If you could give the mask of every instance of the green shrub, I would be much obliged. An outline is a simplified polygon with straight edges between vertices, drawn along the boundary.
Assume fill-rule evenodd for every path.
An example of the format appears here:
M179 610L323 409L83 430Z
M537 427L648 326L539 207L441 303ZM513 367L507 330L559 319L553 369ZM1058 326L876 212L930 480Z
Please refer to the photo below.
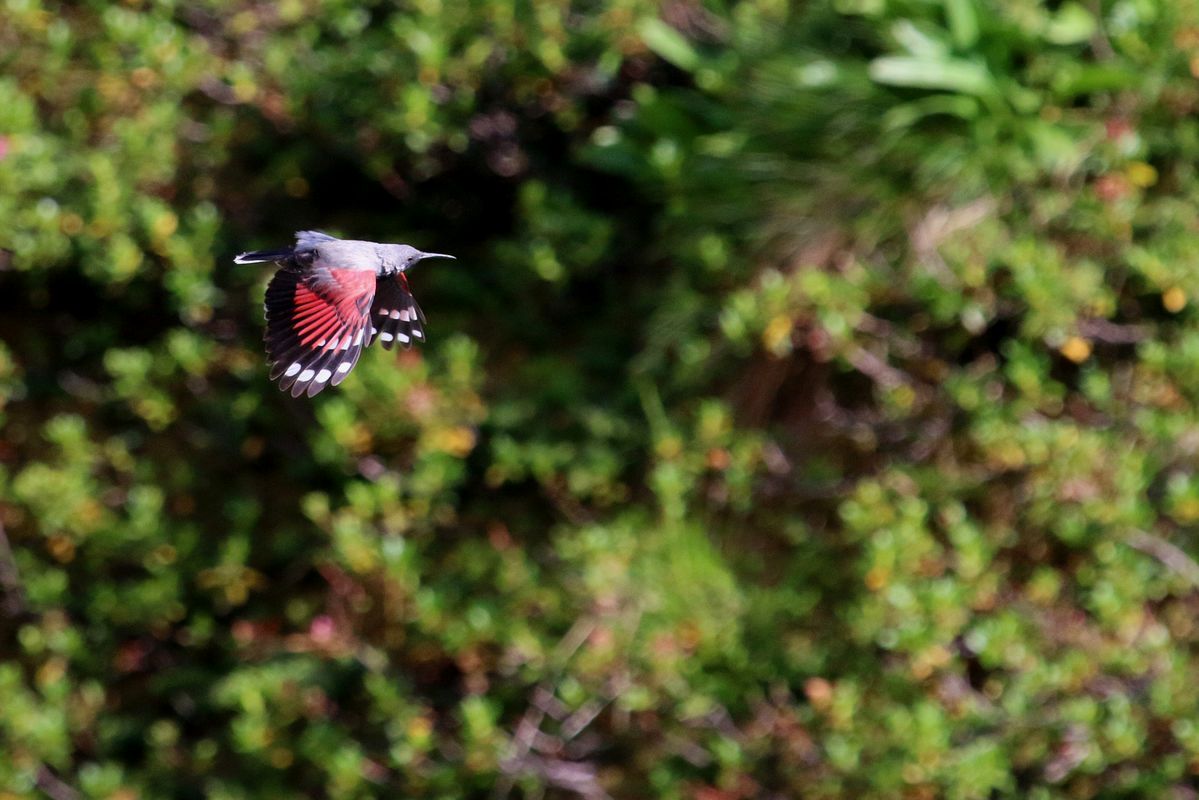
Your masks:
M0 260L5 290L0 332L0 792L13 797L449 797L1188 797L1198 768L1194 532L1199 516L1199 329L1194 211L1199 199L1199 7L1193 1L883 0L654 4L422 0L410 4L152 2L57 4L10 0L0 12ZM260 301L270 270L232 265L231 255L310 227L453 252L460 261L419 268L411 278L431 322L428 348L367 353L344 385L308 402L280 395L262 367Z

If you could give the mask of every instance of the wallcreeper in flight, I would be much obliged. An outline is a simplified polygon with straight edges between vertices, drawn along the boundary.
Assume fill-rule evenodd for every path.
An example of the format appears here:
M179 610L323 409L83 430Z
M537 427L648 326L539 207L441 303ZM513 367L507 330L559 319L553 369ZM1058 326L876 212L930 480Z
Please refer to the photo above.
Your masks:
M446 254L424 253L408 245L339 239L317 231L299 231L294 247L243 253L234 258L237 264L277 262L281 267L268 285L264 304L267 324L264 336L272 380L279 379L280 388L295 397L305 394L312 397L328 385L338 385L354 366L364 348L378 338L388 350L397 342L408 348L414 340L424 340L425 319L410 290L405 271L424 258L455 258Z

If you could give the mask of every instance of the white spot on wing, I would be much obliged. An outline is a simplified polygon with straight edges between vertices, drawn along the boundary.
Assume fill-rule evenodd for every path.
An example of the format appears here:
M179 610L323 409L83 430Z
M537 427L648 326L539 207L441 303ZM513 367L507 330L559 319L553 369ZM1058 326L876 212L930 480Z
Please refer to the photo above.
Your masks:
M390 317L393 319L399 319L404 318L399 310L392 310L390 313ZM406 311L405 314L406 317Z
M383 331L379 333L379 338L384 341L392 341L394 337L390 332Z
M349 371L353 366L352 362L343 362L338 366L337 371L339 373L344 373Z
M396 335L399 341L406 343L410 341L409 336L403 333L397 333Z
M324 383L331 377L332 373L329 369L322 369L315 375L315 382L320 383Z
M307 369L302 371L298 377L297 382L307 382L311 380L315 374L313 369Z
M413 336L420 339L423 339L423 333L420 329L416 328L412 328L411 331Z
M284 374L288 377L292 376L296 374L302 369L302 365L298 362L293 362L287 369Z
M354 345L357 346L362 343L363 335L364 332L361 328L357 333L354 341Z

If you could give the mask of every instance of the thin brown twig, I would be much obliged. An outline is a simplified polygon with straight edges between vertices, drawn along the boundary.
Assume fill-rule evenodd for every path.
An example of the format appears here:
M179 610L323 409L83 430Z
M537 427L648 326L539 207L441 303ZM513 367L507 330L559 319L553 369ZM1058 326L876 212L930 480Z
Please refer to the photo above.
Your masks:
M25 600L23 584L7 534L2 520L0 520L0 586L4 593L4 612L14 618L26 615L28 611Z
M1096 60L1102 62L1109 61L1116 57L1116 53L1104 27L1104 16L1101 3L1097 0L1091 0L1090 9L1096 21L1095 32L1091 35L1090 45Z
M1166 540L1147 532L1138 530L1129 535L1127 542L1132 547L1155 558L1172 571L1183 578L1195 588L1199 588L1199 564L1180 548Z
M565 788L571 787L561 785L562 775L553 778L547 771L547 762L543 759L531 759L530 754L541 733L541 726L547 714L557 717L556 701L551 680L546 679L533 688L526 711L522 716L513 735L511 751L500 765L505 777L495 786L495 797L506 798L514 787L516 777L522 774L536 774L546 782ZM586 617L577 620L560 640L550 657L551 667L559 671L578 650L594 631L597 622L592 618Z
M555 648L552 655L556 667L560 668L566 664L573 656L594 631L597 623L593 618L584 618L576 621L559 642Z
M520 759L505 761L501 767L507 775L518 774L533 774L551 786L575 793L587 800L610 800L610 796L602 788L599 781L596 767L590 763L552 759L531 755L526 755Z
M995 201L987 195L958 208L950 208L938 205L928 209L922 218L909 228L909 239L913 252L923 265L947 286L955 286L960 283L939 252L940 245L952 235L977 225L995 212L997 207Z
M1103 319L1095 318L1082 320L1078 324L1079 333L1088 338L1107 344L1120 345L1135 344L1149 337L1149 332L1142 326L1122 324Z
M903 385L910 385L911 381L906 374L892 367L879 357L865 348L857 347L847 354L847 359L851 365L884 389L893 389Z
M62 780L43 764L38 767L34 785L53 800L82 800L82 794Z
M621 674L611 680L602 700L592 699L562 722L561 729L562 738L566 741L572 740L585 730L608 706L628 688L630 682L626 675Z

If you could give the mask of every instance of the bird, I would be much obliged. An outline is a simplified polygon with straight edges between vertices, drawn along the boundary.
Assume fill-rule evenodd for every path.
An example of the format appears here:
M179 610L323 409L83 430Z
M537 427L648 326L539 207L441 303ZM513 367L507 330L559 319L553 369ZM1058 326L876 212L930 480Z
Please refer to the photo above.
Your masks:
M415 341L425 341L425 318L412 293L406 272L419 261L435 258L455 259L447 254L423 252L409 245L342 239L314 230L295 232L295 246L241 253L233 259L236 264L275 262L280 267L267 286L264 307L266 323L264 338L272 382L278 379L280 389L294 396L314 396L328 386L340 384L357 362L363 349L378 339L389 351L397 342L407 348Z

